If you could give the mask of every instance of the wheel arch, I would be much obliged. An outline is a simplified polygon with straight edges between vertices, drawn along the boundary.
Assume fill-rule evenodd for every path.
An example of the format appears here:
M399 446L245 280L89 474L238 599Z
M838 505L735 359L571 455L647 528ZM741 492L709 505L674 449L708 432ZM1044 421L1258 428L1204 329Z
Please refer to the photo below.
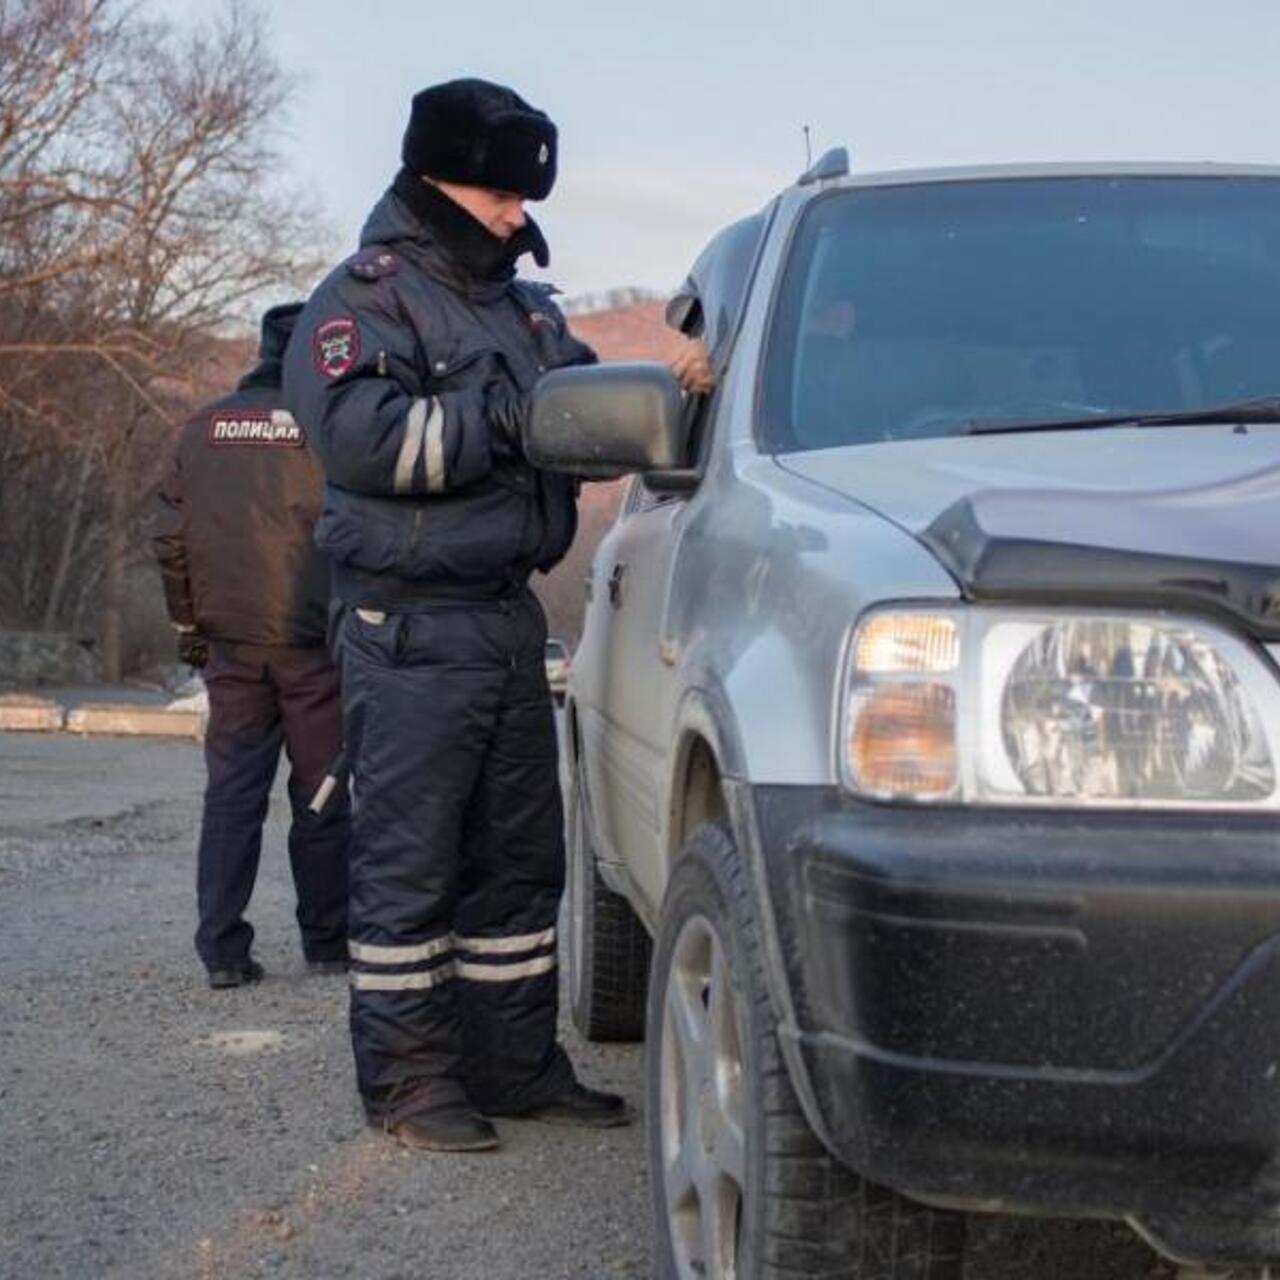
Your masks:
M734 820L726 783L740 773L742 756L735 723L727 703L702 688L690 688L683 698L677 720L669 786L665 850L668 873L693 830L703 821L719 821L733 829Z

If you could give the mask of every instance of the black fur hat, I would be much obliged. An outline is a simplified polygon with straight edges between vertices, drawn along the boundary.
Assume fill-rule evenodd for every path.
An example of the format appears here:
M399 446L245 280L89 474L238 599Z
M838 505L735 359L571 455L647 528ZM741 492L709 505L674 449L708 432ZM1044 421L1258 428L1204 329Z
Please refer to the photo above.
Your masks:
M555 185L557 158L557 129L546 114L528 104L511 89L477 79L461 79L426 88L414 96L402 147L403 163L414 172L436 179L520 194L530 200L543 200Z

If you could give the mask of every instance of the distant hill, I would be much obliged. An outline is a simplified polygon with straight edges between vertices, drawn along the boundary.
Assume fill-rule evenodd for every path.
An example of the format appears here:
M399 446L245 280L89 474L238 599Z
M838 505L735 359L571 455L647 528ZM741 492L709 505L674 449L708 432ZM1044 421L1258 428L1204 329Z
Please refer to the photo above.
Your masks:
M662 300L663 295L653 290L639 287L620 287L581 295L558 297L557 301L565 315L575 316L590 313L621 310L635 305Z
M668 360L676 354L682 342L680 335L666 325L664 318L666 303L662 300L652 300L614 309L571 315L569 321L572 331L582 340L593 346L603 360Z

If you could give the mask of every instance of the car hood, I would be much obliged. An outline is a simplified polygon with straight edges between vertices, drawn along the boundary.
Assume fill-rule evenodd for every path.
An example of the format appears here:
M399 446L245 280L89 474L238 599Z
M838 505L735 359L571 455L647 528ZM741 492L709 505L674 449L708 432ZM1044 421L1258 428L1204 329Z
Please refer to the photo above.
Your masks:
M1280 640L1280 424L1239 429L1228 426L1017 433L861 446L780 456L779 464L886 516L918 537L949 570L968 599L1180 608L1217 613L1261 639Z

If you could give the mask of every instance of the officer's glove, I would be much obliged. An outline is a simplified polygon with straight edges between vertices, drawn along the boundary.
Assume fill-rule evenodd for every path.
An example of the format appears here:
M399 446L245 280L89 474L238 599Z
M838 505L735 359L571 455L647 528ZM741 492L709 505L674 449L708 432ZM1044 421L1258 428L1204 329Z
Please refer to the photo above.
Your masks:
M486 416L513 456L523 456L523 431L530 412L531 398L528 393L516 391L506 383L493 382L486 389Z
M207 639L194 627L178 626L178 654L181 661L196 669L201 669L206 665L209 655Z

